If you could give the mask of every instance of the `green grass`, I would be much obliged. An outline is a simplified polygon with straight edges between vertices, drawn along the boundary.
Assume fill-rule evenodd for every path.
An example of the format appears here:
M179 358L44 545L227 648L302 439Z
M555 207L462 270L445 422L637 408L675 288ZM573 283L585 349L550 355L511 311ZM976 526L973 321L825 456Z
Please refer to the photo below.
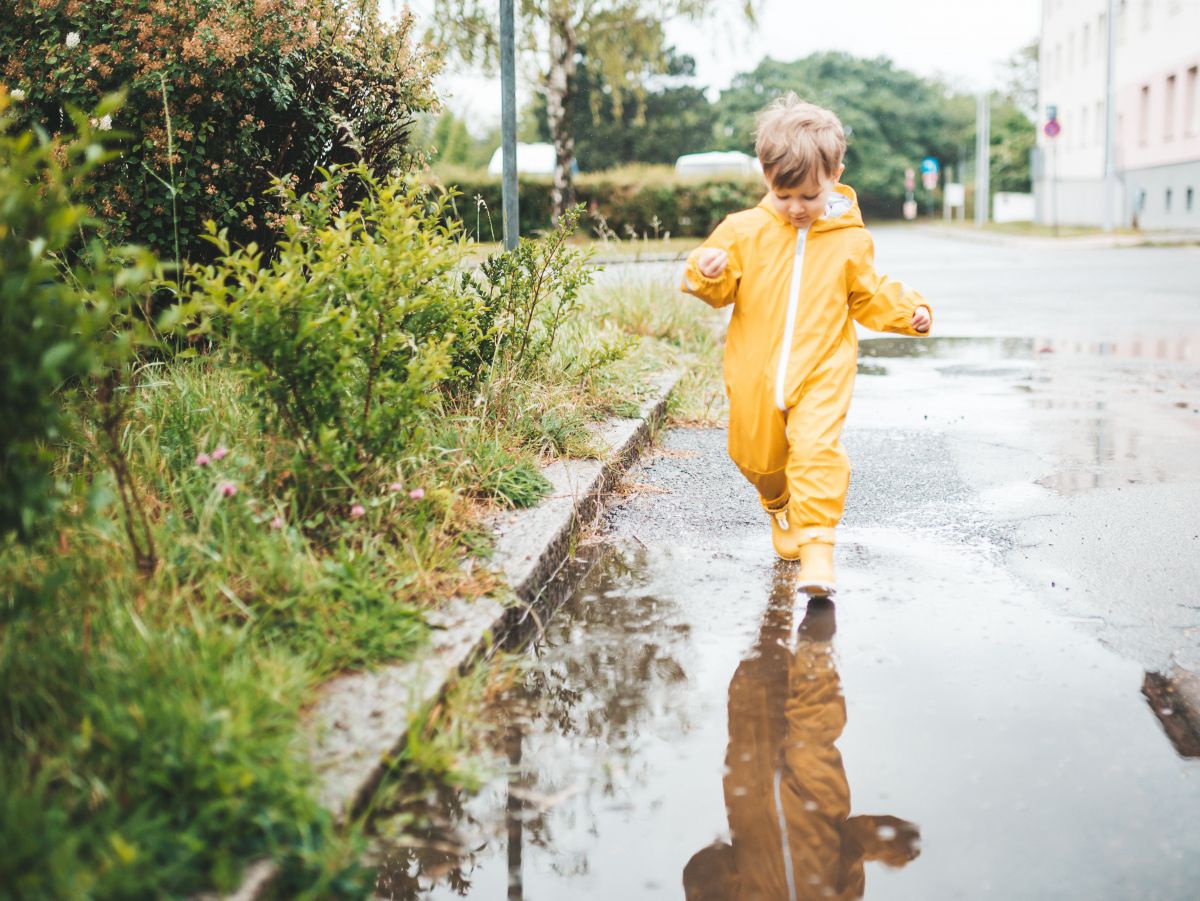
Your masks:
M10 544L0 550L0 884L19 897L92 898L171 896L236 886L245 862L265 855L282 864L286 897L361 897L371 882L356 861L364 839L362 823L337 830L314 800L315 777L301 754L302 712L319 683L337 673L419 654L427 633L422 613L448 596L475 597L496 585L485 567L463 565L489 553L484 518L495 510L534 505L550 490L539 465L562 456L587 457L601 453L590 427L611 415L634 415L659 372L713 359L718 315L664 283L610 281L588 290L552 355L529 375L499 377L430 419L410 453L418 464L362 488L361 513L329 512L321 522L296 522L281 472L290 451L263 429L243 376L219 355L146 367L123 440L151 525L160 565L148 576L135 569L112 497L104 514L89 517L80 503L53 537L29 549ZM416 733L401 768L442 780L464 769L459 739L433 728ZM106 484L107 478L82 441L62 449L61 473Z
M1126 228L1118 228L1106 233L1102 228L1094 226L1064 225L1055 226L1031 222L1020 222L1002 223L990 222L981 230L991 233L1009 235L1037 237L1074 237L1116 235L1134 236L1144 234L1136 229ZM978 229L972 222L960 222L944 223L939 220L932 223L941 226L974 230Z

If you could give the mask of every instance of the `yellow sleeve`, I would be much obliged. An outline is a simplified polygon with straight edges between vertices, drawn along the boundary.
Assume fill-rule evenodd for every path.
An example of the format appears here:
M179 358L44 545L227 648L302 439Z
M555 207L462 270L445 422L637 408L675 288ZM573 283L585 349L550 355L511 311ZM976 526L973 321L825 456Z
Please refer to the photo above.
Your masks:
M705 242L688 256L687 263L681 286L682 291L697 297L714 307L726 306L735 300L742 272L742 262L736 232L729 220L724 219ZM702 249L713 247L724 250L728 255L728 263L723 273L715 278L708 278L701 273L695 260Z
M865 248L851 263L850 281L848 301L851 317L866 327L876 331L896 333L920 337L927 336L932 330L917 332L912 327L912 317L918 307L925 306L932 320L933 310L919 293L908 288L902 283L880 274L874 268L874 243L869 237Z

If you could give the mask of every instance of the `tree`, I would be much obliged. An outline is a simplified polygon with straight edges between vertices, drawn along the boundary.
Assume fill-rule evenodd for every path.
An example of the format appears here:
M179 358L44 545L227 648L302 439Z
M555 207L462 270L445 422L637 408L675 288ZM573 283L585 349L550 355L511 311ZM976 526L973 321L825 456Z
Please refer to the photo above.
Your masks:
M1038 112L1039 66L1039 42L1034 40L1011 55L1000 67L1001 91L1028 119L1036 120Z
M414 144L422 149L435 164L466 167L472 169L482 169L487 166L494 150L500 143L499 127L491 128L481 136L474 136L468 128L466 120L448 109L444 109L436 118L428 118L422 124L422 129L415 137Z
M989 185L992 192L1028 192L1031 188L1031 154L1036 144L1036 133L1038 66L1037 43L1019 49L1001 68L1001 88L993 92L990 99L990 146ZM955 155L973 157L976 137L976 97L955 93L947 86L945 108L945 136L942 142L949 159Z
M864 210L885 215L898 215L904 198L904 170L926 155L940 155L946 151L945 91L913 73L898 68L887 58L861 59L842 52L822 52L789 63L765 58L753 71L736 76L730 88L723 92L717 104L717 139L722 148L752 152L755 114L775 97L793 90L803 98L831 109L840 117L847 130L848 146L846 159L847 181L855 186Z
M758 0L516 0L518 50L534 70L534 77L545 96L547 126L557 154L552 197L555 218L574 203L572 168L575 156L575 138L571 113L575 101L582 48L586 48L588 66L594 66L611 90L614 116L622 116L625 98L639 89L648 74L665 70L664 23L677 16L695 19L711 15L728 2L738 2L743 13L752 21ZM495 0L450 0L441 5L431 32L466 60L494 66L498 53L498 26Z
M715 110L701 89L695 86L666 84L657 90L645 90L634 95L631 102L621 103L621 114L616 113L612 90L604 80L603 73L592 65L582 65L578 72L577 102L572 111L572 131L576 138L576 153L582 171L597 171L631 163L672 163L682 154L709 149L714 139ZM673 48L667 51L666 75L673 78L687 78L695 75L695 61L691 56L678 55ZM538 140L548 141L551 137L545 114L545 101L537 97Z

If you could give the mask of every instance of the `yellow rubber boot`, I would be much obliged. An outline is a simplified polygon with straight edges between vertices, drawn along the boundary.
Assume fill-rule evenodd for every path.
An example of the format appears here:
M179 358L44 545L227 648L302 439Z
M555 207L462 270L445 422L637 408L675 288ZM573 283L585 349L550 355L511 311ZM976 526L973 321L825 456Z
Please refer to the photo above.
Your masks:
M801 570L798 589L812 596L829 597L837 591L833 554L833 545L822 542L802 544L799 548L799 558L801 562Z
M783 505L778 508L766 508L771 524L773 545L776 553L783 560L793 561L800 558L801 548L801 530L789 523L787 505L786 500Z

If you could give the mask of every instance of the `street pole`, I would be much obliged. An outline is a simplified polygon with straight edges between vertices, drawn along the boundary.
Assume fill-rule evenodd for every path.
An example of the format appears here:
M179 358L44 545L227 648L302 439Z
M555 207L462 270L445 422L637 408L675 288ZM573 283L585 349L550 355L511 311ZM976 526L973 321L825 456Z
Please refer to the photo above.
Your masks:
M990 191L989 179L990 159L990 96L986 91L977 96L976 152L975 205L975 227L983 227L989 221Z
M1113 230L1114 222L1113 197L1116 179L1115 152L1115 134L1116 112L1114 79L1117 0L1108 0L1107 25L1107 50L1105 116L1104 192L1104 206L1103 229L1106 233Z
M1058 237L1058 217L1057 194L1058 171L1057 156L1057 138L1050 138L1051 150L1051 213L1053 236Z
M502 186L504 246L507 251L517 248L519 237L519 211L516 148L516 101L514 0L500 0L500 59L501 81L502 155L503 163Z

